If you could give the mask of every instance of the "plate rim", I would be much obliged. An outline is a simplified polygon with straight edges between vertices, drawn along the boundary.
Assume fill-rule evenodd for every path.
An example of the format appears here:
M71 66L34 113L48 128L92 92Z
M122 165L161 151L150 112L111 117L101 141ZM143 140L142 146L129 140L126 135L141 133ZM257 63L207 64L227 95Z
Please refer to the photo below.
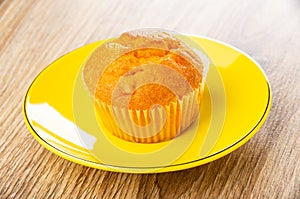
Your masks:
M209 40L224 45L233 49L244 55L256 65L256 66L263 75L268 89L268 100L264 112L261 117L259 121L244 136L234 143L219 151L204 157L194 160L182 163L166 165L164 166L140 167L125 166L111 165L103 163L90 161L76 156L72 154L66 152L52 145L42 138L35 130L31 124L27 115L26 110L26 103L29 97L28 96L29 92L34 84L40 76L43 73L54 63L58 61L64 57L78 49L78 48L73 50L61 56L49 64L42 70L38 73L29 86L24 97L22 107L22 112L25 123L30 132L37 141L44 147L51 152L63 158L81 165L103 170L119 172L128 173L159 173L175 171L192 168L198 166L211 162L220 158L232 152L241 146L257 133L257 132L264 123L270 111L272 104L272 92L270 84L268 79L264 71L260 65L250 56L245 52L230 44L208 37L191 34L181 33L185 35L196 38ZM79 48L90 45L94 44L101 41L105 41L105 39L90 43L80 47Z

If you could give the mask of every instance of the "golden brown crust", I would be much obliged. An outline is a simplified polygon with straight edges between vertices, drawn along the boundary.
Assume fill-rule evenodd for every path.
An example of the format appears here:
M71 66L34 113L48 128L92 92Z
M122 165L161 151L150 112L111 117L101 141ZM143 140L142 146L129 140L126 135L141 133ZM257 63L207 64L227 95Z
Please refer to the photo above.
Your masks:
M116 106L126 107L127 100L121 100L130 96L129 109L148 109L154 104L167 105L177 97L181 97L191 92L191 89L198 89L202 81L203 64L195 53L191 49L178 39L168 33L152 31L148 32L143 32L135 32L125 33L115 40L106 43L97 48L85 64L84 73L84 80L91 94L95 94L95 99L111 105L113 96L116 100ZM183 82L178 76L172 74L172 70L180 74L188 83ZM154 65L161 65L165 67L154 67ZM153 65L153 67L148 67L147 65ZM173 91L176 90L176 95ZM158 83L161 85L154 85ZM169 71L166 67L169 67Z

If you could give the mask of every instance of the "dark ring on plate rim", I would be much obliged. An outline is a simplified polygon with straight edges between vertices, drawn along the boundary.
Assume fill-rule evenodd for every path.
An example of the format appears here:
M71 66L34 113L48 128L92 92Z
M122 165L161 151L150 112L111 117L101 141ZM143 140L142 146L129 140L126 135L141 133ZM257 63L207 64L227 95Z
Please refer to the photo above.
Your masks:
M196 162L201 161L222 153L233 147L242 141L250 135L257 127L265 117L268 111L270 106L271 96L271 90L270 85L265 74L259 64L252 58L249 55L235 47L223 42L214 39L192 35L186 34L189 36L195 36L201 38L207 39L227 46L236 50L248 58L255 63L263 74L265 78L268 89L268 99L267 104L265 110L260 119L252 129L243 137L239 140L233 144L215 153L205 157L187 162L176 164L162 166L144 167L138 167L120 166L112 165L101 163L94 162L77 157L71 154L65 152L57 148L44 140L35 130L31 124L28 118L26 110L26 102L28 99L28 94L31 88L37 79L44 71L48 69L50 65L56 62L61 59L67 55L72 53L72 51L63 55L57 59L41 71L35 78L32 82L27 90L25 97L23 101L23 112L27 125L31 128L31 133L35 133L35 135L39 138L38 142L47 144L50 147L55 150L59 153L54 153L57 155L65 159L60 153L64 154L70 158L69 162L70 161L80 164L74 160L84 161L83 162L91 163L94 165L98 165L110 168L115 168L117 172L129 172L117 169L139 169L143 170L152 169L160 169L174 167L191 164ZM86 166L95 168L100 169L99 167L83 164ZM225 154L219 158L229 155ZM199 166L201 165L196 165Z

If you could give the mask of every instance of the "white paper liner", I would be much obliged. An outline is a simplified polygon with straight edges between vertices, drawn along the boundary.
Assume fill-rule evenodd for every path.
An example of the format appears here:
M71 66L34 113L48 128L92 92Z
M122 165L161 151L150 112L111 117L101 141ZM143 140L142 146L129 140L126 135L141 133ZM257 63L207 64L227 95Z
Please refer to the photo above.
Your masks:
M199 88L189 94L182 97L182 99L171 103L167 106L159 106L149 110L130 110L110 105L100 101L96 100L96 108L101 120L101 123L114 135L124 140L133 142L144 143L154 143L169 140L177 136L192 124L199 115L199 110L204 88L204 83ZM154 122L151 128L138 128L144 125L150 123L150 118L151 118L151 123ZM135 125L130 122L134 117ZM164 109L166 112L166 119L164 119ZM158 132L155 135L154 132Z

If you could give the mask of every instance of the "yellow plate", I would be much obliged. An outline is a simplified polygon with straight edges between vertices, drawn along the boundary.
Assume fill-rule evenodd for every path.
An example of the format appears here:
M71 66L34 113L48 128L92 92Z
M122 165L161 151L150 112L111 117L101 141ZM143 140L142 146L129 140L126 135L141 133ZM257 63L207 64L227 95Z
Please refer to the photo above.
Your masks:
M37 141L50 151L68 160L87 166L105 170L134 173L151 173L166 172L191 168L200 165L213 161L235 150L249 140L258 130L264 122L271 107L271 91L267 78L257 63L247 55L239 50L227 44L211 39L194 36L187 36L201 46L213 62L215 66L211 65L207 75L204 97L200 112L200 119L195 122L183 134L172 140L153 144L144 144L127 142L113 136L100 124L92 102L83 85L81 76L82 64L87 57L102 41L90 44L68 53L51 64L38 75L29 88L24 99L23 112L26 124Z

